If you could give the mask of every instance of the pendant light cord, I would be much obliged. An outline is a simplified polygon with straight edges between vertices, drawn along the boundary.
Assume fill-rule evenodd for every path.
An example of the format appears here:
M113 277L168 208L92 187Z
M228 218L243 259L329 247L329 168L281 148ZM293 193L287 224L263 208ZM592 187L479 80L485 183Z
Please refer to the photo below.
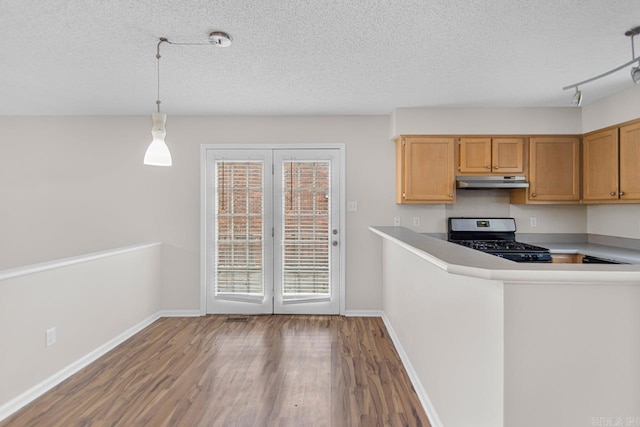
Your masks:
M169 42L167 38L161 37L157 45L157 52L156 56L157 60L157 98L156 102L157 106L157 111L160 112L160 106L161 102L160 97L160 57L161 59L160 50L160 45L164 42Z

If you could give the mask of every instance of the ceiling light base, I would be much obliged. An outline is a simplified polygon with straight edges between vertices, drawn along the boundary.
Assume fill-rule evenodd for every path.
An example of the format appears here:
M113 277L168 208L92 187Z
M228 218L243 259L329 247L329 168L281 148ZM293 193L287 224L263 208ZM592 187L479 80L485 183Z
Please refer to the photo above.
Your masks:
M218 47L227 47L231 45L232 41L231 36L227 33L220 31L215 31L209 34L209 42L214 45Z
M627 30L624 35L630 37L640 34L640 26Z

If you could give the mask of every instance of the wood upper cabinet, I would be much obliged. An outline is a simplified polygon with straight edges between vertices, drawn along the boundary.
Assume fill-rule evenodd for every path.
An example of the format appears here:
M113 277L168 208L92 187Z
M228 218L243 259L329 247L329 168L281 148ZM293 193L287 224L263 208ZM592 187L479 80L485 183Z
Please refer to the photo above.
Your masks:
M396 140L396 203L404 204L417 203L455 203L455 180L454 159L455 139L451 137L400 136Z
M512 190L511 199L512 203L580 203L580 139L576 137L559 137L532 137L529 141L529 189Z
M619 195L621 200L640 200L640 123L636 123L620 127L619 132Z
M619 197L619 171L618 164L619 158L618 129L616 128L589 134L584 137L583 144L583 200L586 202L603 202L616 201Z
M502 175L507 174L524 173L524 138L491 138L487 137L473 138L466 137L459 140L459 151L458 172L462 174L497 174Z

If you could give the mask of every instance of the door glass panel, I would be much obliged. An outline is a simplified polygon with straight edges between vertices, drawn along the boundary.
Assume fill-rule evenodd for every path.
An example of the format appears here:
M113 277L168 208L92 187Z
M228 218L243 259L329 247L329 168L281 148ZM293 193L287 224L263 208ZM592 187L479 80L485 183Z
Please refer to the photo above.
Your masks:
M331 210L330 161L306 161L292 160L283 162L282 167L283 180L282 197L283 226L282 230L282 296L284 300L331 298L330 273L330 214Z
M236 299L262 301L265 296L263 270L264 261L263 184L263 161L223 161L217 160L215 170L216 178L215 265L214 269L215 279L215 298Z

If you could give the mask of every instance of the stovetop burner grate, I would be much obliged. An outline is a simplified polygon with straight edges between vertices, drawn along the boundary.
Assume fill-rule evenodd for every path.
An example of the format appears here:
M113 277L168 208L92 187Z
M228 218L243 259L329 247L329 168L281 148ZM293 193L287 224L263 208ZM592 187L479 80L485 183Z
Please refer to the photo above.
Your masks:
M521 242L509 240L459 240L461 241L451 240L452 242L478 250L487 251L509 251L532 252L546 252L549 251L545 248Z
M515 236L515 218L449 218L448 241L500 257L518 262L551 262L550 251L546 248L516 241Z

